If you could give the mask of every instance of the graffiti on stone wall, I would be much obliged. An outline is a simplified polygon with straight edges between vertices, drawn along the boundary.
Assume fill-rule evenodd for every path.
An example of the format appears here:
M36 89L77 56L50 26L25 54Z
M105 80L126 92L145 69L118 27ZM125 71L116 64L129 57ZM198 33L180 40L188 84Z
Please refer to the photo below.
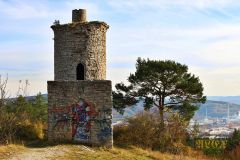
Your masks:
M78 102L72 105L64 107L54 107L52 110L54 117L54 122L53 129L57 130L61 130L66 129L67 131L71 130L72 134L72 139L76 141L87 142L91 140L91 129L94 124L97 131L96 135L99 142L102 143L106 142L111 138L112 134L111 119L112 121L112 112L111 108L103 107L97 110L97 113L93 104L82 99L81 98Z
M72 129L72 138L77 141L89 141L90 139L91 125L91 121L93 120L95 112L92 103L86 101L82 99L81 98L78 102L72 105L64 107L55 107L51 110L54 114L54 122L53 129L58 130L62 130L67 127L67 130L69 130L70 125Z
M97 132L97 137L99 141L99 142L103 143L107 141L110 137L111 139L112 133L111 121L112 117L112 110L109 108L104 107L98 110L97 118L94 121L97 126L98 124L98 128L100 129L98 133Z
M102 143L106 142L110 137L112 134L112 128L106 127L104 129L103 127L97 135L98 139L101 143Z
M83 100L80 100L78 103L72 106L72 136L74 140L79 141L89 141L90 139L91 133L90 135L91 129L91 121L93 120L95 111L94 112L94 108L92 104Z
M53 129L60 130L64 129L64 127L68 127L66 128L70 127L71 116L70 115L70 106L66 107L54 107L52 110L52 111L54 114L54 119L53 117L54 122Z

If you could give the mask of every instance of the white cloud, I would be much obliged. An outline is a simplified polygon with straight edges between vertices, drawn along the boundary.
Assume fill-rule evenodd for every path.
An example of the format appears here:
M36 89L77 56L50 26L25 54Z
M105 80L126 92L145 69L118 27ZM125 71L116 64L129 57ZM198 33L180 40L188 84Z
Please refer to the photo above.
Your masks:
M114 87L116 83L118 83L122 82L126 84L128 82L127 79L129 77L130 73L134 73L135 72L135 68L127 68L129 69L123 68L108 68L107 71L107 79L112 81L112 86L114 90L116 88Z
M10 73L8 74L9 80L8 79L7 89L9 93L9 96L14 97L16 96L17 91L19 87L19 80L22 80L23 83L26 80L28 80L30 85L28 87L27 91L28 95L35 95L40 92L45 94L46 92L47 94L47 81L49 80L53 80L53 73L51 72L40 72L38 73L32 74L26 73L22 73L20 77L13 76L17 74L15 73Z
M109 4L116 8L127 9L131 8L132 9L136 9L140 7L146 7L161 8L159 9L166 8L175 6L182 7L192 7L201 9L210 8L223 8L229 5L231 5L236 4L237 0L196 0L192 1L186 0L150 0L152 1L140 0L137 1L133 0L115 0L113 1L109 1Z
M4 14L9 17L7 18L17 19L21 19L38 18L47 17L49 12L45 5L41 5L43 4L36 1L33 4L32 1L24 1L19 0L7 1L1 0L0 3L0 9L1 7L0 13ZM47 1L43 1L44 3Z
M240 63L240 58L238 53L240 52L239 44L240 40L240 24L236 24L220 25L215 25L199 28L191 29L173 28L170 27L166 28L162 27L156 28L147 27L141 28L126 28L124 29L118 28L111 32L108 40L110 56L116 61L117 58L121 56L125 58L119 58L119 61L125 62L127 58L128 62L137 57L142 56L152 58L181 60L185 59L189 56L193 58L188 61L185 61L185 63L189 63L189 61L194 61L200 59L210 63L223 64L234 64ZM129 43L125 43L127 38L128 42ZM123 54L128 56L124 57Z
M240 3L236 0L198 0L194 1L184 0L153 0L149 1L143 0L125 0L103 1L104 3L97 1L86 1L70 0L53 2L49 0L34 1L26 0L14 0L8 1L0 0L0 18L4 19L4 23L0 25L0 34L10 34L6 40L1 39L0 63L2 68L9 68L10 66L22 69L30 67L34 63L42 65L37 66L34 71L22 71L18 73L15 71L9 71L9 78L14 77L10 84L14 89L14 84L20 79L29 79L34 92L39 88L38 90L46 91L46 80L53 78L53 41L51 40L53 33L49 27L55 19L59 19L61 23L66 23L71 22L71 10L76 8L86 8L88 11L88 20L106 20L110 24L110 28L107 34L107 58L108 66L107 75L108 79L112 79L114 84L121 81L125 81L131 71L133 73L135 62L137 57L141 57L155 59L172 59L188 65L204 82L206 94L214 95L215 94L231 95L240 93L236 88L240 88L237 83L240 79L234 76L238 75L238 67L240 63L240 25L237 17L232 17L233 13L227 8L236 7L240 7ZM211 14L211 9L234 19L231 21L225 17L224 21L217 21ZM41 80L41 70L46 71ZM5 73L3 69L0 73ZM26 36L24 39L20 36ZM46 68L40 68L46 65ZM219 89L222 87L226 89Z
M158 59L172 59L188 65L191 72L199 76L203 83L205 88L205 94L210 95L239 95L240 81L240 66L239 68L240 60L240 24L233 23L235 24L217 24L209 26L196 28L186 29L171 27L143 27L139 26L139 28L116 28L110 33L108 41L110 41L108 51L108 56L110 59L109 63L129 64L130 63L135 64L136 60L136 57L140 56L145 58ZM126 79L129 75L129 73L134 71L134 67L129 68L117 67L109 68L109 76L113 81L114 84L122 81L126 82ZM121 71L121 75L117 74Z
M208 69L200 67L191 67L189 71L194 73L199 77L203 84L205 94L210 95L222 96L239 95L240 81L240 71L239 73L240 68L239 66L236 66L232 67L224 67L212 69Z
M66 2L67 8L72 9L70 10L83 8L86 9L86 10L91 12L87 13L91 15L96 15L101 13L98 6L94 3L89 1L85 1L85 2L77 0L67 0Z

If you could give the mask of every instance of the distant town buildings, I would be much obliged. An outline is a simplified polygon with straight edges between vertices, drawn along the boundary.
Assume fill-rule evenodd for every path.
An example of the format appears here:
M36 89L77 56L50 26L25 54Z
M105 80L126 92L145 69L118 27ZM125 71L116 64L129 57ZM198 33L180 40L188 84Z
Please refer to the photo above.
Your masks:
M201 119L192 119L190 122L190 128L194 125L196 124L199 125L200 132L199 137L204 138L208 138L212 139L219 138L227 138L233 133L235 129L240 129L240 109L235 115L231 116L230 117L229 111L229 107L228 105L228 110L225 117L217 118L219 117L209 117L207 113L208 113L206 109L206 114L205 118Z

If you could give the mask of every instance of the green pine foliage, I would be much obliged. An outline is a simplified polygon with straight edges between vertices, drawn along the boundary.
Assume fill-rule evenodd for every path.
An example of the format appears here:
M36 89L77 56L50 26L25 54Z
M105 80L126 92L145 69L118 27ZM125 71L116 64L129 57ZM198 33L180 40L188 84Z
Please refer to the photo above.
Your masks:
M48 109L46 98L45 100L41 93L38 93L34 100L31 103L32 108L31 113L31 119L34 121L39 121L39 120L45 123L47 122L48 115L47 111L47 107Z
M168 60L163 61L161 60L154 60L144 59L138 58L137 60L135 73L131 74L128 78L129 86L122 83L116 84L116 91L113 92L113 100L114 108L123 113L125 107L127 107L137 103L140 100L144 101L144 106L146 110L147 110L154 106L158 108L160 117L161 127L164 128L164 112L168 109L178 111L182 117L189 121L193 116L195 112L198 108L198 103L203 103L206 101L206 97L203 94L203 86L198 77L188 72L188 68L187 66L174 61Z
M16 98L8 100L6 104L0 112L0 143L8 143L15 140L27 140L42 139L44 136L44 128L46 128L47 124L47 102L44 98L41 93L38 93L36 97L31 100L27 100L26 98L21 95Z

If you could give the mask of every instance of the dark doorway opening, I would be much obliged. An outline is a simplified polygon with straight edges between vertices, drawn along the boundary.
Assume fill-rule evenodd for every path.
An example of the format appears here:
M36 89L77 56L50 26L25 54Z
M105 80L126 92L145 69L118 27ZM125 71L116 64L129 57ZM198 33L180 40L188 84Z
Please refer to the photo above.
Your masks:
M77 80L84 80L84 65L80 63L79 63L77 67Z

